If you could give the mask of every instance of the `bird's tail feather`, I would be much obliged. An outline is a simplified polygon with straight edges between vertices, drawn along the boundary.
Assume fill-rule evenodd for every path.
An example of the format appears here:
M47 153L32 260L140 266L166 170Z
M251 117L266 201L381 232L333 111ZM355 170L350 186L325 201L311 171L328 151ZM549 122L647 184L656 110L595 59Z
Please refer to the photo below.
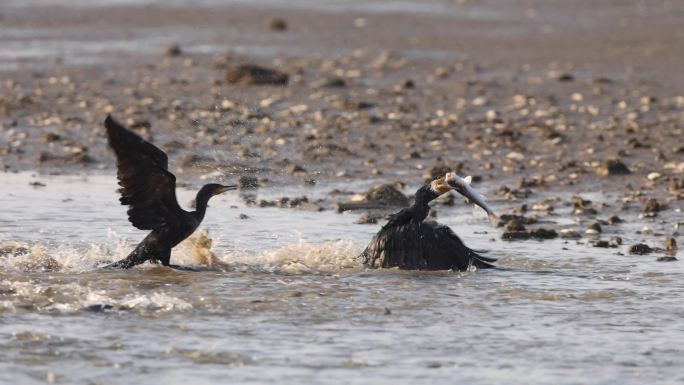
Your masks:
M488 257L484 257L478 254L471 250L470 253L470 264L480 269L493 268L497 267L491 263L497 262L497 259Z

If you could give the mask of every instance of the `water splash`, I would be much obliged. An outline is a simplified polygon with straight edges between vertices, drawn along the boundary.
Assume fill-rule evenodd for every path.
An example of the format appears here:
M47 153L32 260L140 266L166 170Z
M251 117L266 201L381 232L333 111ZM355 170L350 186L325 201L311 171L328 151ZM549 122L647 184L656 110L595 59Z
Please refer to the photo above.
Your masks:
M225 265L240 269L263 270L267 272L290 274L317 274L334 273L344 269L359 269L363 266L357 257L361 252L360 248L351 241L338 240L325 242L321 244L313 244L301 238L296 244L292 244L273 250L254 255L236 252L226 253L220 257L220 261Z

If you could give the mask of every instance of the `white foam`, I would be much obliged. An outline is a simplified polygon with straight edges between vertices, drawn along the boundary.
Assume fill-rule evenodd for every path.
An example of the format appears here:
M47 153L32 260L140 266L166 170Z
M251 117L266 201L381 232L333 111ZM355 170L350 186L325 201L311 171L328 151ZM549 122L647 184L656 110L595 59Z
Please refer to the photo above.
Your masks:
M342 269L362 268L361 264L357 257L361 251L353 242L340 240L325 242L317 245L300 238L297 244L288 245L275 250L264 252L256 255L247 253L233 252L223 254L219 259L222 263L235 267L244 267L262 269L266 271L293 274L326 273L336 272Z
M342 240L330 241L319 244L313 244L300 237L297 243L287 245L279 248L258 253L239 251L224 252L218 255L212 248L213 241L205 230L200 230L173 250L172 259L176 265L202 266L219 270L227 269L247 269L294 274L321 273L333 273L342 269L351 269L363 267L357 257L362 250L354 242ZM0 243L0 269L7 271L24 272L37 272L58 271L66 273L81 273L93 270L103 265L125 257L135 245L110 230L107 243L103 244L92 244L80 246L62 245L55 247L17 243Z

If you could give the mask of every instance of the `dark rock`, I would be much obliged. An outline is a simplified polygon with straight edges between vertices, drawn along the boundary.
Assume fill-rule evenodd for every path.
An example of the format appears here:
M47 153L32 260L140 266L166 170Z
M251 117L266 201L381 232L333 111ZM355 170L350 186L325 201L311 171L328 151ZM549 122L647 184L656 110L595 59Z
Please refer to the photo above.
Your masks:
M315 84L315 87L330 88L343 88L347 86L345 79L336 76L332 76L317 84Z
M526 231L507 231L502 234L502 239L507 240L524 240L532 238L540 240L551 239L558 237L558 234L555 230L542 228L535 229Z
M676 257L672 256L661 256L656 259L656 261L661 262L669 262L678 261L678 259Z
M531 238L531 234L529 232L525 231L507 231L502 234L502 239L505 240L526 240Z
M165 55L169 57L173 57L182 55L183 52L181 48L178 44L173 44L169 46L168 46L165 51Z
M365 193L365 200L369 201L382 203L389 206L406 207L409 205L409 199L393 185L389 184L383 184L378 186L374 186Z
M622 223L625 222L619 217L614 215L609 218L608 217L607 223L611 225Z
M225 79L229 84L248 85L287 85L289 80L289 75L285 73L251 64L246 64L226 70Z
M554 230L553 229L537 228L539 229L530 230L530 233L533 238L540 239L553 239L558 237L558 233Z
M676 241L673 237L668 237L665 239L664 246L665 250L669 252L676 252L678 248Z
M641 244L636 244L632 246L629 250L630 254L643 255L653 252L653 249L647 245L646 244L640 243Z
M527 178L524 177L518 181L518 188L523 188L542 187L546 184L545 183L544 179L539 177Z
M557 79L560 82L570 82L574 81L575 77L571 74L565 73L558 76Z
M62 138L59 134L51 132L44 134L43 138L46 143L51 143L55 142L63 140L62 139Z
M115 308L111 305L107 304L95 304L87 306L84 310L92 312L104 312L109 311L114 309Z
M238 219L244 220L249 219L249 216L247 214L241 213L240 213L238 217Z
M270 30L279 32L286 31L288 27L287 23L284 19L280 18L273 18L270 22Z
M377 106L374 103L362 101L345 100L343 104L343 107L348 109L357 110L363 110L373 108Z
M611 84L613 83L612 79L605 77L596 77L592 79L592 82L595 84L604 85Z
M625 164L619 160L614 158L610 158L597 168L596 173L602 176L615 175L624 175L632 173Z
M351 201L338 203L338 211L341 212L351 210L366 209L370 210L375 209L381 209L401 207L407 207L409 204L409 199L393 185L389 184L383 184L373 187L363 194L363 198L358 201Z
M259 207L263 208L268 207L276 207L278 203L275 201L271 201L261 200L259 203Z

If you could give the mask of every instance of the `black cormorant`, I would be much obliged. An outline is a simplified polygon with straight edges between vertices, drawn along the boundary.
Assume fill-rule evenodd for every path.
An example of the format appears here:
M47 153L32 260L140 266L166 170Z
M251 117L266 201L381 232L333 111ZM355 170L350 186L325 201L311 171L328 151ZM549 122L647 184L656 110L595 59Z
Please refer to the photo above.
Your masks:
M375 268L384 268L397 267L402 269L425 270L451 270L466 271L472 266L479 268L491 268L496 259L484 257L467 247L449 227L432 222L424 221L429 211L428 202L449 191L456 190L485 209L493 217L492 212L478 193L468 186L462 186L468 183L454 174L450 173L423 186L417 190L413 205L394 214L374 237L361 255L364 265Z
M170 264L171 249L194 232L205 216L208 201L213 196L238 187L216 184L208 184L203 186L196 195L195 211L189 212L182 209L178 204L175 192L176 178L168 169L168 157L162 150L125 128L108 115L104 122L107 132L109 145L115 152L117 159L117 175L121 194L120 203L130 207L127 212L129 221L138 229L151 231L144 239L126 258L111 264L106 267L127 269L149 260L159 262L164 266L179 267Z

